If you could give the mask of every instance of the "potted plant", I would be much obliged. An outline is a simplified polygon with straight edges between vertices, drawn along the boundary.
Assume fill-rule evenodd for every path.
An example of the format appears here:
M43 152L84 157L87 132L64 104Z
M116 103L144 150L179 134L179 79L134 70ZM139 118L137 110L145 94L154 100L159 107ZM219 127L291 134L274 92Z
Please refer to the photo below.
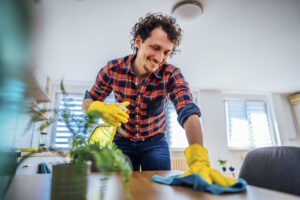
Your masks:
M97 142L93 143L94 144L88 142L88 137L97 124L97 120L104 117L97 111L88 112L82 118L76 118L66 104L64 110L59 110L55 112L56 114L54 118L61 118L65 123L72 134L71 149L70 147L69 154L71 159L70 163L62 165L54 165L52 178L51 199L59 200L60 199L84 199L87 192L87 178L90 171L92 161L95 168L104 175L102 179L101 177L100 199L104 199L106 184L109 176L114 172L120 172L123 177L123 184L126 194L129 195L128 184L131 173L131 168L124 155L113 143L111 144L101 145ZM52 117L42 124L40 128L41 130L55 121ZM67 94L64 88L63 82L61 82L61 91L65 97Z
M223 160L219 159L218 161L220 166L222 167L223 172L226 172L226 166L227 160Z
M79 200L86 199L88 178L92 164L102 175L100 187L100 199L104 199L105 195L106 184L110 175L114 172L118 172L122 175L124 190L128 196L130 196L128 188L129 179L132 171L130 165L126 159L124 154L113 143L109 144L101 145L97 142L93 143L88 142L88 137L97 125L97 120L104 117L98 111L87 112L82 118L76 118L67 104L63 110L42 110L41 113L49 112L53 112L54 115L40 125L39 129L42 130L49 126L57 120L63 120L72 134L71 146L67 155L70 156L70 163L57 165L53 165L51 192L51 198L56 200L65 199ZM4 191L4 196L15 174L16 170L21 163L35 152L31 152L20 160L11 171L11 175ZM29 125L30 127L39 117L39 113L35 113ZM64 96L68 95L61 80L61 90ZM66 153L57 149L51 149L62 156L66 156Z
M53 168L52 182L51 195L51 199L59 200L62 199L85 199L87 191L87 180L91 167L91 163L87 161L90 160L92 155L93 159L95 162L95 166L99 171L103 173L103 177L100 179L101 183L100 193L102 199L104 198L106 185L108 178L112 172L117 171L121 172L123 176L123 182L125 190L128 195L128 183L131 170L122 153L114 144L101 147L99 143L91 144L87 143L83 138L76 136L73 138L72 147L70 151L71 162L67 164L54 165Z

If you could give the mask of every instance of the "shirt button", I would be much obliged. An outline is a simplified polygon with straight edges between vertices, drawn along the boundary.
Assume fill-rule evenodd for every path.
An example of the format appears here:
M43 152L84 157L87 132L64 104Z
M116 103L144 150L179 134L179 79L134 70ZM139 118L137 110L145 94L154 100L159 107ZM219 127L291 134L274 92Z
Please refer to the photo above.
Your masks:
M137 112L139 109L137 106L136 108Z
M138 84L138 82L135 82L136 87Z
M138 95L138 98L142 97L140 96L142 95Z
M138 125L134 126L137 128L138 128Z

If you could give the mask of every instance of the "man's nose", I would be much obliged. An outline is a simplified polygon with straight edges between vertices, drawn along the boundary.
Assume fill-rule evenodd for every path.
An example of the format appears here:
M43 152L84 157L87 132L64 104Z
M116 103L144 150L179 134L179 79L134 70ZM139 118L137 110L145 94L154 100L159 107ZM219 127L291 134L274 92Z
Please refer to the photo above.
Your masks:
M161 63L163 59L163 53L157 53L154 58L154 60L156 63L157 64Z

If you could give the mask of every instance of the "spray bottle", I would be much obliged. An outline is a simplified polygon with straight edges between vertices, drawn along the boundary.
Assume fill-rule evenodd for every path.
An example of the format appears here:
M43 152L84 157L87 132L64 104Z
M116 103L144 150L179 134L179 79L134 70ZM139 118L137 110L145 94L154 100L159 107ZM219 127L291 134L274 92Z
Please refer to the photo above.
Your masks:
M124 130L119 127L114 126L107 124L100 124L102 125L98 125L94 130L88 140L89 143L93 144L97 141L100 145L102 147L106 145L111 145L115 134L117 129L122 134L126 134ZM126 107L121 104L118 104L120 108L126 112L127 113L129 113L129 111Z

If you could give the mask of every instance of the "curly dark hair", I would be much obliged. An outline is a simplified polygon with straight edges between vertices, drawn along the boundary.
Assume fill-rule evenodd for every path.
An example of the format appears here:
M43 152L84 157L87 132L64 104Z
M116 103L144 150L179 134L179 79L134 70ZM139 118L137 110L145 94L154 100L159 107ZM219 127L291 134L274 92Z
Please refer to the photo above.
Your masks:
M145 41L150 35L152 30L158 27L161 27L167 34L168 38L174 45L174 46L170 55L171 56L175 54L175 53L179 51L175 48L179 46L179 45L181 41L183 32L182 30L176 22L176 19L172 17L167 15L163 15L162 13L149 13L143 18L144 17L139 18L139 20L133 27L131 33L132 38L131 43L131 47L134 51L136 54L138 49L137 48L135 44L135 40L139 35L142 39L142 41Z

